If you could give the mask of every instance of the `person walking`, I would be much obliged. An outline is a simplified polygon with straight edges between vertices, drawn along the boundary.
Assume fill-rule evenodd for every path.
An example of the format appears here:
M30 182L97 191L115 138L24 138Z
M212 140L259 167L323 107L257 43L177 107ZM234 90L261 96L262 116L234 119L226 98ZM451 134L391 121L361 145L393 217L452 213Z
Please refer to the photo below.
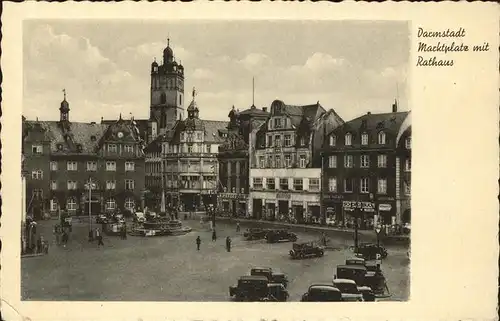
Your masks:
M96 232L96 237L98 241L98 247L102 245L103 246L104 246L103 239L102 240L102 235L99 229L97 227Z
M227 252L230 252L231 250L231 238L228 236L226 239L226 248Z
M62 240L64 249L65 248L67 244L68 240L68 234L66 230L67 229L64 229L62 235Z
M123 239L127 239L127 226L125 222L123 225Z
M88 233L88 242L93 242L94 238L94 235L93 230L90 229Z
M217 237L215 228L212 233L212 241L216 241Z
M197 251L198 251L200 250L201 240L200 236L199 235L196 239Z
M236 227L236 231L237 233L240 232L240 226L239 222L237 222Z

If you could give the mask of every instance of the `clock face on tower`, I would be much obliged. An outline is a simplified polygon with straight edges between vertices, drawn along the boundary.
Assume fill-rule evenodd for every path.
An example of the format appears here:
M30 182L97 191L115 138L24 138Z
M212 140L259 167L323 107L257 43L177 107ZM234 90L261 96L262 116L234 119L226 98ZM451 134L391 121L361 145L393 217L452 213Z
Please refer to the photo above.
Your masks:
M123 138L124 134L122 132L118 132L117 136L119 137L117 138Z

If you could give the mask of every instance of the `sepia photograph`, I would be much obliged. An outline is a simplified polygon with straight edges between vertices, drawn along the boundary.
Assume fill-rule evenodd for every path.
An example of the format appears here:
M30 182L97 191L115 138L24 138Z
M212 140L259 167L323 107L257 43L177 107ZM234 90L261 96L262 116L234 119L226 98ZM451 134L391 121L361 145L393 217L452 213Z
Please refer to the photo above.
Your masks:
M22 300L244 301L263 302L407 301L410 294L411 177L411 112L408 105L409 22L405 21L230 21L197 21L167 22L92 20L31 20L23 23L23 44L22 182L23 190L21 289ZM329 33L329 41L317 41L316 33Z

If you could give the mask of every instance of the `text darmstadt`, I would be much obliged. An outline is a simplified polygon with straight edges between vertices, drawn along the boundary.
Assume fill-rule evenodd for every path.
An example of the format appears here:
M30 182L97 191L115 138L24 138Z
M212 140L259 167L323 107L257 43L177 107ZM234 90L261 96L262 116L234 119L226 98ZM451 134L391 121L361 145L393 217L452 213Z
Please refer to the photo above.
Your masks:
M457 30L453 30L449 29L441 31L425 30L421 27L419 27L418 30L418 37L444 38L456 38L465 37L465 29L461 27Z

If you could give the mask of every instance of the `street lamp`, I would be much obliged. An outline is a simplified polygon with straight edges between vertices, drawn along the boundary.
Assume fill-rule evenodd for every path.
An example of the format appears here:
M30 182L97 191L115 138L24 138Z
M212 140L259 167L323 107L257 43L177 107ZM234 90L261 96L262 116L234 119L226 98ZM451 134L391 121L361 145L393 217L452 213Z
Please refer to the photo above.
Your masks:
M89 223L89 232L93 231L92 230L92 218L91 216L92 212L91 205L92 201L91 194L92 189L96 189L96 184L93 182L91 176L88 181L85 185L89 192L88 197L88 205Z
M380 246L380 237L381 227L382 226L378 225L377 226L375 229L377 237L377 248L381 247Z

